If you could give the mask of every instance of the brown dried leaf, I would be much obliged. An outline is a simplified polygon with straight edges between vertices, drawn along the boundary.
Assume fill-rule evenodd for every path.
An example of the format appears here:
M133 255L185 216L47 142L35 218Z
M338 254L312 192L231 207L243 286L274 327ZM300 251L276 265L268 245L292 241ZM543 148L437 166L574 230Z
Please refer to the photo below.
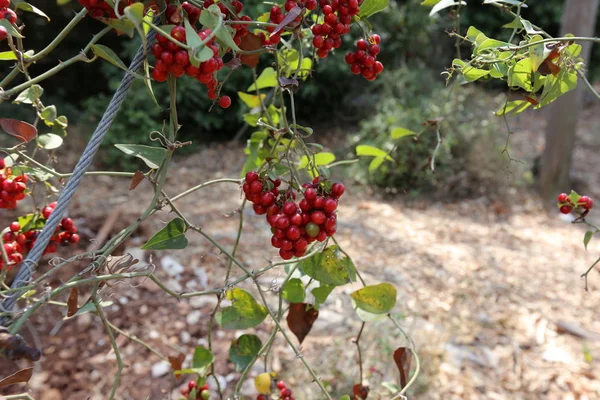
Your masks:
M144 180L145 176L141 171L136 171L130 183L129 188L130 191L133 190Z
M405 347L400 347L396 349L393 355L394 360L399 370L400 374L400 387L403 388L406 386L410 372L410 369L412 357L412 352L409 348Z
M248 34L242 37L241 42L239 46L241 50L248 51L254 51L262 48L263 46L262 40L259 36L252 33L248 33ZM257 53L255 54L240 54L240 59L241 63L250 67L254 67L258 65L261 53Z
M295 7L291 9L282 21L274 30L271 34L271 35L275 35L278 33L304 13L305 9L304 7L300 7L296 5Z
M301 344L310 331L319 314L318 310L316 310L312 304L302 303L294 303L290 305L287 317L287 324L290 329L298 339Z
M22 121L14 119L6 118L0 118L0 128L10 135L16 137L24 142L28 142L34 139L37 135L37 129L32 125Z
M182 370L182 366L183 362L185 359L185 354L182 353L176 356L168 356L168 359L174 371L178 371Z
M354 400L362 399L360 400L366 400L368 396L369 392L369 388L368 386L364 386L361 384L356 384L353 387Z
M74 286L71 290L69 297L67 301L67 317L70 317L74 315L77 311L79 307L78 306L78 288Z
M32 376L34 368L30 367L21 370L11 375L0 380L0 388L19 383L27 383Z

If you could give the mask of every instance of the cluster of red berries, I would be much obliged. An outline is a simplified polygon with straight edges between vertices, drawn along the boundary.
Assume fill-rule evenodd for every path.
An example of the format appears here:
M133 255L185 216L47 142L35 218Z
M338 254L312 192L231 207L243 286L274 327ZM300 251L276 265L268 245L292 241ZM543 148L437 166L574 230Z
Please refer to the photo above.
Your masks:
M353 17L359 13L362 0L320 0L319 3L324 16L324 20L323 24L316 24L311 28L314 35L313 44L317 51L317 55L321 58L326 58L331 50L339 48L342 43L341 36L350 32L350 26Z
M191 380L186 387L181 389L181 394L186 398L184 399L189 399L190 394L195 390L196 394L195 400L206 400L210 399L210 393L208 384L204 384L203 386L199 387L196 381Z
M357 50L346 54L345 59L346 63L350 65L351 71L355 74L360 74L366 79L371 81L376 79L378 75L383 71L384 67L380 61L377 61L377 56L380 51L380 45L381 39L379 35L374 34L369 37L369 40L359 39L356 44Z
M287 13L297 6L298 2L310 11L317 9L317 0L287 0L284 5L284 9L276 5L271 8L269 18L270 16L270 22L278 25L282 23L285 18ZM268 38L265 34L260 34L262 40L264 45L276 45L281 41L280 32L273 34L275 27L269 26L265 28L269 34ZM301 21L302 16L300 15L295 18L293 22L298 23Z
M285 382L281 380L277 382L277 388L280 392L279 397L280 400L295 400L295 398L293 397L291 389L290 389L286 386ZM257 400L268 400L267 396L262 394L259 394L256 399Z
M9 226L8 231L3 234L4 249L10 262L9 267L22 262L27 253L32 249L40 232L40 229L30 229L26 230L18 221L14 221ZM56 230L44 252L44 254L57 252L59 244L65 246L71 244L77 244L80 239L76 228L72 219L68 218L63 218ZM41 216L37 215L32 218L33 221L43 218L43 224L47 220L54 210L57 202L53 202L42 210ZM0 258L0 268L4 267L4 261Z
M9 8L10 4L10 0L0 0L0 19L6 19L12 24L16 23L17 17L16 13L11 9ZM5 40L8 36L8 31L2 26L0 26L0 41Z
M26 197L26 185L28 179L26 175L13 176L11 168L6 168L4 160L0 158L0 171L4 170L0 174L0 209L12 209L16 207L18 201Z
M117 17L112 6L104 0L79 0L79 2L83 7L87 8L90 16L96 18L109 18L113 19ZM124 8L132 4L134 0L120 0L118 5L119 13L122 15Z
M303 198L298 204L295 202L296 194L293 189L279 190L281 179L272 180L259 174L253 170L246 174L243 190L247 200L253 203L253 211L259 215L265 215L273 234L271 241L272 246L279 249L279 255L285 260L305 255L307 245L316 240L321 242L335 234L337 223L336 211L339 199L345 191L344 185L340 183L333 183L329 180L318 177L308 184L303 184Z
M583 212L587 212L593 208L594 201L590 197L586 196L580 196L575 205L570 196L565 193L558 194L558 205L560 212L564 214L568 214L574 209L580 208Z
M207 96L212 100L216 100L218 96L217 90L218 82L216 76L216 72L223 68L224 63L221 57L219 57L219 49L215 42L215 37L211 38L206 44L213 52L213 57L203 62L197 67L191 64L188 51L180 47L162 35L157 35L157 42L152 45L151 51L155 59L154 68L152 72L153 79L159 82L167 81L168 73L178 78L184 75L189 75L205 85L208 89ZM186 44L186 32L184 27L179 25L174 27L171 32L171 37L182 43ZM229 96L222 96L219 100L220 107L227 108L231 105L231 100ZM209 29L205 29L198 32L198 37L202 40L207 39L213 32Z

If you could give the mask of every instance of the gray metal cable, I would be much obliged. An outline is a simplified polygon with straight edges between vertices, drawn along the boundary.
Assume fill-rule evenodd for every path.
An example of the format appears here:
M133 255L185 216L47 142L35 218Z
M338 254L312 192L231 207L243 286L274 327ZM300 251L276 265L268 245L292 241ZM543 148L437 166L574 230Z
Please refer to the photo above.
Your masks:
M60 195L55 208L36 240L26 259L22 262L18 272L11 286L12 289L17 289L28 284L34 272L38 262L61 220L85 173L90 166L103 140L118 112L135 78L133 73L126 73L86 147L73 171L72 175ZM147 34L146 49L141 45L130 65L129 70L135 73L143 64L145 56L157 32L151 31ZM16 291L10 296L5 298L0 305L0 311L10 313L18 299L24 291ZM0 319L0 326L7 326L12 318L5 316Z

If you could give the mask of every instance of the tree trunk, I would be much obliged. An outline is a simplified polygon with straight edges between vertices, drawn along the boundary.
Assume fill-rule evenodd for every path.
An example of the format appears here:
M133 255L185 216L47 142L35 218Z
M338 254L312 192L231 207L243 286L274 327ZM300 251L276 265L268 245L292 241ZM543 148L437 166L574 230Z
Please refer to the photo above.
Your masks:
M570 188L570 173L574 148L579 112L583 105L583 99L586 88L580 77L577 88L560 97L548 107L548 113L546 133L546 143L541 159L539 180L538 185L540 193L544 199L552 199L560 192L568 192ZM594 36L596 19L599 0L565 0L561 25L561 37L570 32L576 36ZM581 56L588 66L592 42L581 42L582 48Z

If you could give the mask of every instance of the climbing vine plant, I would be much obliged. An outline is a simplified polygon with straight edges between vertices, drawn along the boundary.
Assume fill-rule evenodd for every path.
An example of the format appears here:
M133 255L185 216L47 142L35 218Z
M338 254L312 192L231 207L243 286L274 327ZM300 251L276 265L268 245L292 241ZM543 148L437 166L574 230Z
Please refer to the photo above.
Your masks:
M397 290L386 282L365 282L357 266L336 239L339 205L347 188L330 178L330 170L346 163L309 140L313 129L297 123L294 95L314 73L314 66L339 49L345 36L354 39L355 49L344 56L351 72L373 81L385 68L377 58L385 42L374 30L368 18L386 8L389 0L288 0L283 4L276 4L264 15L246 15L243 3L237 0L176 1L79 0L82 8L46 48L37 51L27 48L27 28L18 21L19 12L31 12L48 19L43 11L22 0L0 0L0 39L8 48L0 53L0 61L14 64L9 73L0 78L0 99L35 109L35 119L29 122L1 117L0 128L14 139L14 144L0 149L6 156L0 160L0 208L11 210L26 203L31 212L15 218L0 236L0 293L3 297L4 356L39 360L41 350L30 347L18 334L27 320L50 302L64 306L65 318L75 318L84 313L94 313L106 331L119 365L108 399L117 397L124 362L115 336L123 334L172 364L173 375L194 377L180 392L185 399L238 398L242 383L258 360L268 356L275 337L281 335L312 377L320 398L333 399L317 370L306 361L299 348L319 315L319 308L336 288L357 281L362 287L347 297L362 323L355 341L360 374L352 391L339 399L367 399L370 390L363 376L360 336L373 320L388 318L391 326L404 334L407 344L384 356L398 366L400 382L386 386L394 398L403 398L419 374L420 362L413 342L390 314L396 305ZM55 162L69 127L68 119L53 105L44 104L43 81L78 63L89 63L103 60L122 70L126 78L143 79L148 91L148 100L160 107L165 101L154 96L154 85L167 85L169 118L161 131L147 132L155 146L126 143L116 145L125 155L140 158L147 168L136 173L75 169L72 173L58 172ZM490 38L474 27L453 32L458 44L468 42L473 46L470 59L456 58L445 73L452 84L495 79L505 81L509 90L519 90L523 99L507 101L496 114L505 117L531 107L539 109L575 87L579 78L585 80L578 41L590 39L572 37L554 38L519 15L524 3L513 0L483 1L510 13L515 19L505 27L513 31L508 42ZM178 142L177 79L186 75L195 79L216 107L229 108L234 100L245 104L244 122L252 129L245 153L246 159L239 176L202 182L172 197L164 192L173 154L188 143ZM217 303L208 321L208 347L195 347L190 365L184 363L185 355L167 356L113 324L108 318L100 289L114 281L126 281L141 277L149 279L168 295L181 300L199 296L216 296ZM144 180L151 184L155 192L138 218L96 250L65 259L53 257L48 268L38 263L40 254L55 254L61 246L77 245L81 237L73 220L62 213L74 193L61 187L66 181L76 186L84 171L86 175L106 175L129 180L132 191ZM149 265L139 266L131 255L113 256L115 249L158 211L165 209L176 216L145 243L142 248L158 251L186 248L189 235L200 235L227 257L227 267L222 281L209 290L177 293L162 282ZM237 211L239 226L234 245L230 248L219 242L177 207L179 200L214 185L231 185L231 196L244 195ZM265 219L264 230L271 230L272 255L264 265L247 265L236 254L242 236L246 206ZM207 378L216 374L211 336L215 324L224 329L248 330L230 344L229 358L241 372L240 380L231 387L207 385ZM94 18L106 24L82 50L36 77L29 68L41 59L51 58L56 47L87 18ZM100 43L103 37L113 31L130 38L139 35L143 46L129 68L112 49ZM268 370L256 378L257 400L294 398L291 388ZM257 278L275 268L286 274L278 289L278 306L270 306ZM56 272L74 260L90 259L89 266L63 284L42 289ZM391 152L362 144L355 149L358 157L371 157L370 171L391 160ZM253 69L253 84L225 94L223 84L241 68ZM122 83L88 147L107 130L126 89ZM458 12L465 2L424 0L432 16L450 8ZM420 134L398 126L389 133L398 144ZM264 342L251 329L268 322L272 329ZM0 381L0 385L28 381L32 371L24 370L16 379ZM42 205L29 195L37 188L44 193ZM592 203L579 204L579 196L570 209L589 210ZM93 151L82 154L81 166L93 156ZM80 295L85 295L89 301L79 303Z

